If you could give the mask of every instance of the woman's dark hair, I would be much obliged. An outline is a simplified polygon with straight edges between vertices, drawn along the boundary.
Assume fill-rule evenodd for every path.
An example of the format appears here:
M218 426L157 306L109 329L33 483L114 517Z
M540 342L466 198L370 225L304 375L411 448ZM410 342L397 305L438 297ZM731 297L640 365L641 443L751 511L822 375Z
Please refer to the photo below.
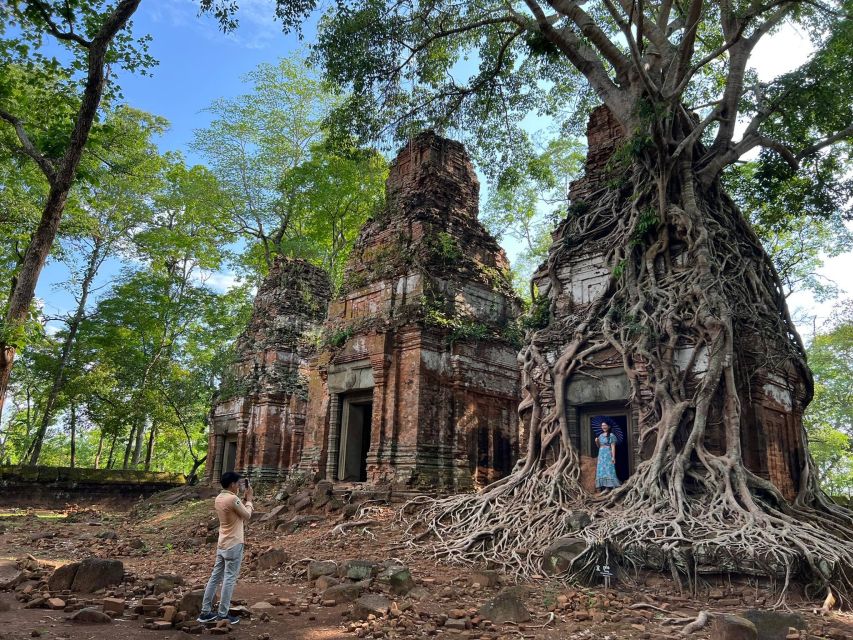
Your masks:
M220 481L223 488L227 488L232 484L242 479L242 475L233 471L229 471L224 473L221 477Z

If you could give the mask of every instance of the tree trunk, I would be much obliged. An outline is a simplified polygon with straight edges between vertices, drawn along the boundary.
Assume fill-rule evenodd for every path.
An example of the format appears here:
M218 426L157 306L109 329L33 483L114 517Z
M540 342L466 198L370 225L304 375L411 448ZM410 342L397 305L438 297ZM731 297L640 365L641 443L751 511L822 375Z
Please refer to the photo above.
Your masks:
M528 576L542 573L541 550L560 536L583 537L588 548L572 562L570 573L578 579L593 581L597 565L658 567L691 580L698 569L765 575L780 582L783 592L795 577L815 586L849 593L853 584L853 514L833 504L820 489L799 418L813 391L803 347L785 307L784 292L772 264L739 210L715 182L705 188L695 168L703 151L700 145L677 160L642 148L605 172L589 165L583 183L584 201L577 200L555 235L548 259L536 277L550 304L550 325L532 334L521 355L523 399L518 409L527 427L527 455L512 474L476 494L420 500L414 527L421 528L439 555L470 563L491 563ZM606 371L623 375L629 392L621 400L637 417L637 468L622 486L603 497L592 497L582 485L578 429L579 405L571 405L569 391L574 380L599 380ZM754 417L775 399L764 390L777 382L789 390L787 422L775 426ZM577 295L572 274L592 260L602 270L599 288ZM774 438L785 429L785 447L760 452L751 431L760 428ZM566 516L571 511L587 511L591 523L578 531ZM760 464L744 462L744 443L767 460L767 478ZM674 121L671 139L682 140L691 123Z
M198 480L197 474L198 470L205 462L208 456L206 455L194 460L192 468L186 476L188 485L195 485Z
M135 435L137 431L137 426L134 424L131 428L125 449L122 467L123 469L127 469L130 461L130 457L133 446L135 439Z
M110 448L109 452L107 465L106 468L111 469L113 468L114 458L115 445L117 440L118 435L116 431L111 440ZM126 463L124 467L126 469Z
M20 267L14 279L4 320L7 331L24 325L29 314L39 276L54 242L70 189L73 184L82 155L101 100L106 79L105 74L106 54L114 37L125 25L137 8L141 0L121 0L107 17L89 45L86 84L66 149L61 159L54 165L50 164L34 147L24 131L21 121L14 118L3 117L14 124L22 145L31 156L38 156L38 162L48 178L50 189L39 223L26 250ZM6 397L16 350L16 344L0 340L0 419Z
M144 469L148 471L150 470L151 462L153 454L155 442L156 432L156 425L152 424L149 429L149 434L144 465Z
M101 456L104 442L104 434L101 429L99 436L98 444L94 460L93 469L99 469L100 461Z
M93 249L88 258L77 306L74 314L68 324L68 331L64 340L49 394L45 404L39 429L36 435L29 462L30 465L36 465L40 455L44 437L51 423L57 400L65 383L64 373L71 356L80 325L84 317L87 303L92 284L102 261L101 252L103 245L103 239L97 235L94 239Z
M70 408L70 467L74 468L76 464L76 406L72 401Z

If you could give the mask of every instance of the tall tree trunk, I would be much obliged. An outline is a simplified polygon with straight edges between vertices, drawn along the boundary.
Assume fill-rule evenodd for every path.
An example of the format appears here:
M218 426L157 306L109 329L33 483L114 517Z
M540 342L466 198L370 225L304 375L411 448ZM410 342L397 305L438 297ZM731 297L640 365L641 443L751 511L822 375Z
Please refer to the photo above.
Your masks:
M118 437L117 431L113 436L111 440L110 448L109 452L107 465L106 468L111 469L113 468L114 460L114 454L116 442Z
M145 459L144 466L144 470L149 471L150 470L153 453L155 444L156 432L156 424L152 424L149 429L149 433Z
M149 418L146 417L144 423L140 423L136 432L136 434L131 465L133 468L137 468L142 458L142 451L145 441L144 439L146 428L150 428L149 422Z
M92 284L102 261L103 238L97 235L93 240L93 248L88 258L77 306L74 314L68 324L68 331L64 340L50 391L43 410L40 426L35 438L29 462L30 465L36 465L40 455L44 437L52 420L57 400L65 383L64 374L72 353L80 325L84 317L87 303Z
M0 118L13 126L21 144L21 149L39 165L49 181L50 189L39 223L25 252L21 266L14 278L4 321L7 330L24 325L29 314L39 276L55 240L69 192L74 182L80 161L99 107L106 81L105 70L107 52L115 36L126 24L138 7L140 0L121 0L106 18L88 46L87 77L81 101L65 151L60 160L54 163L39 152L27 134L23 120L1 111ZM0 419L6 397L16 350L16 344L0 340Z
M94 460L93 469L99 469L101 455L102 453L104 441L104 435L103 430L100 430L98 444Z
M130 461L130 457L134 442L135 442L135 435L137 431L137 426L135 423L131 428L125 449L122 467L123 469L127 469Z
M76 409L76 404L72 402L70 406L70 467L74 468L76 464L76 424L77 420Z

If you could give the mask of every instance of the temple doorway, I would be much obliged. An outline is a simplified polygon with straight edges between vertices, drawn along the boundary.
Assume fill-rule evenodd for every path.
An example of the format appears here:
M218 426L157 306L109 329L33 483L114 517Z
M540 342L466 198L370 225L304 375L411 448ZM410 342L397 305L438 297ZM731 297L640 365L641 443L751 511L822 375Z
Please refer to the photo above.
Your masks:
M628 411L621 407L617 408L602 407L584 411L581 416L582 442L583 454L596 460L600 449L595 445L595 440L601 432L601 423L605 420L612 426L612 430L617 437L615 465L618 479L622 482L626 481L633 472L632 449L632 427Z
M225 443L223 454L223 462L222 469L223 473L229 471L234 471L236 462L237 446L237 440L235 435L233 438L228 438Z
M362 482L367 480L367 456L370 446L373 404L372 394L355 396L344 399L342 411L338 480Z

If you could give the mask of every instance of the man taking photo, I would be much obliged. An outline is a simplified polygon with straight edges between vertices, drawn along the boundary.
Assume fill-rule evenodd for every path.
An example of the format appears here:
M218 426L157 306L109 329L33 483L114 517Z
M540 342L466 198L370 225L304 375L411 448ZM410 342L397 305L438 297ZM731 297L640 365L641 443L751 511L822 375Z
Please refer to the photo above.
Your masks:
M253 491L247 480L237 473L230 471L223 474L221 478L222 490L215 499L215 509L220 523L218 541L214 568L205 589L201 612L197 620L202 623L209 623L226 619L231 625L239 623L239 617L229 615L232 594L239 574L244 548L244 523L250 520L253 510ZM213 601L220 584L222 584L218 613L214 613L212 609ZM242 487L244 491L244 503L237 494Z

